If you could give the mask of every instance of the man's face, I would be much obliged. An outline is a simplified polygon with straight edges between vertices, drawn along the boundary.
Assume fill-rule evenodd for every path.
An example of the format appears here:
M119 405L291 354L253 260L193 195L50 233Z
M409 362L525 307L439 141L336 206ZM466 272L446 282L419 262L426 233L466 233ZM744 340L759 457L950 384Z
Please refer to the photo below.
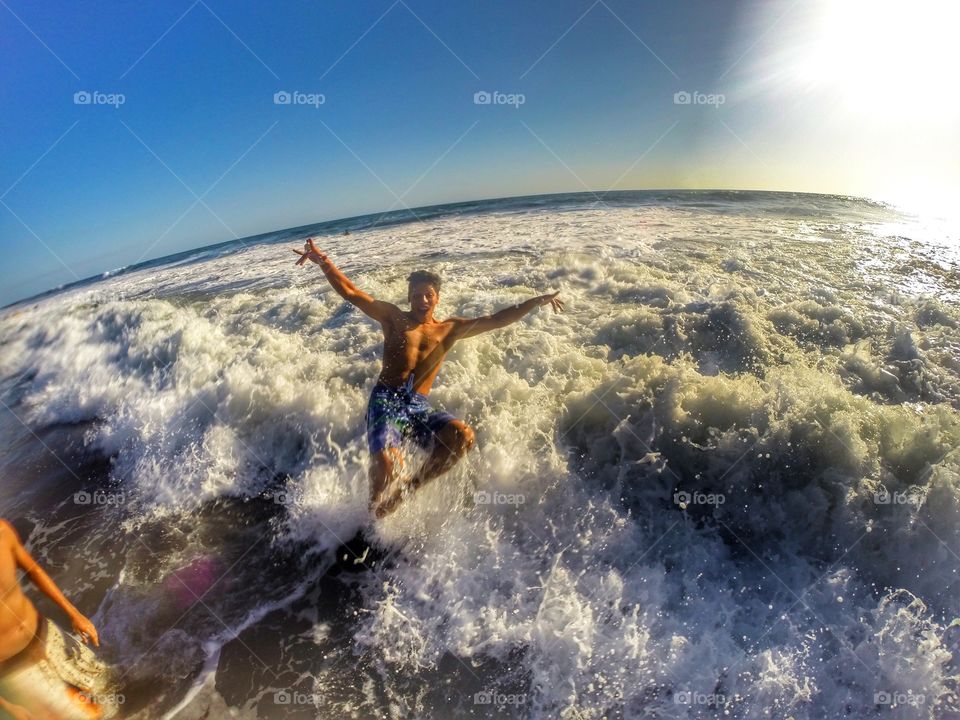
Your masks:
M422 320L429 316L436 307L439 301L439 295L433 285L428 283L419 283L410 286L408 293L408 297L411 307L411 312L418 320Z

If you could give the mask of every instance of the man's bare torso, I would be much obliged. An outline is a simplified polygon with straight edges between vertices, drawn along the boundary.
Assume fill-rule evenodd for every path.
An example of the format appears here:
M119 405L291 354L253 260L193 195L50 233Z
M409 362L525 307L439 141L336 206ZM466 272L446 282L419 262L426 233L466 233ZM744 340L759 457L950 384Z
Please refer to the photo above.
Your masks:
M455 341L451 333L456 324L451 320L440 321L434 319L421 323L399 308L395 309L381 325L384 336L383 366L378 380L392 386L403 386L410 373L414 373L414 391L424 395L428 394L446 356Z
M17 542L9 529L0 522L0 663L17 654L27 646L35 634L38 620L36 609L23 593L18 585L16 554Z

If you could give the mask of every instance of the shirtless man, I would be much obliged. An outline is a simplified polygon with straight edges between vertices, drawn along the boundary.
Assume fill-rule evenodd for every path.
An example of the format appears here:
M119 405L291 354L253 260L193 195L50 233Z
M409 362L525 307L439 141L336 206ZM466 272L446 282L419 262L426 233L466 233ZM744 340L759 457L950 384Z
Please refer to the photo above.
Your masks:
M59 606L70 619L74 630L84 640L99 646L98 635L94 625L69 602L46 572L39 566L22 545L14 528L6 520L0 520L0 689L6 672L14 663L16 658L33 644L40 631L40 619L36 609L20 588L17 577L18 569L23 571L43 593ZM25 708L13 702L11 698L0 697L0 708L15 718L28 718L32 716ZM43 688L36 688L36 692L42 692Z
M394 510L399 503L405 487L415 489L449 470L474 445L474 432L467 424L445 412L433 412L426 398L448 352L457 341L506 326L521 319L535 308L549 304L555 312L562 311L564 306L557 293L545 294L487 316L468 318L454 317L439 321L433 316L440 297L440 277L432 273L420 270L409 275L408 296L411 310L405 311L390 303L375 299L355 286L309 238L302 251L292 250L301 257L295 264L302 265L309 260L319 265L335 291L381 325L384 341L381 373L370 397L367 413L367 436L370 453L371 509L379 519ZM398 446L404 437L411 437L430 454L420 469L401 484L398 475L403 463Z

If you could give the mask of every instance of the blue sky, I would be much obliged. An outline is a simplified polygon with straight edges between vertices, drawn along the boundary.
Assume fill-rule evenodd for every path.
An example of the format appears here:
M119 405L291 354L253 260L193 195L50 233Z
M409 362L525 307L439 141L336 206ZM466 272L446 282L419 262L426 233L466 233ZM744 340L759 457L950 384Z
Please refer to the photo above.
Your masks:
M943 138L955 137L955 105L884 115L869 97L838 110L871 72L838 54L826 69L796 60L836 51L823 23L860 23L832 15L820 4L727 2L722 0L670 3L611 0L531 2L428 2L423 0L238 3L215 0L173 0L156 4L3 1L0 5L0 89L5 111L0 118L0 243L5 258L0 304L126 264L248 235L373 211L479 198L567 191L670 187L715 187L800 190L888 196L924 183L944 189L959 176L956 143L945 149ZM880 24L855 57L890 56L887 26ZM523 95L523 104L476 104L475 92ZM900 106L913 77L909 72L892 89L882 104ZM276 104L277 92L302 93L291 104ZM675 102L676 92L702 93L687 104ZM943 17L917 16L922 27L941 24ZM923 134L916 131L931 114L938 117ZM924 78L940 56L925 57ZM902 27L903 19L891 17L890 28Z

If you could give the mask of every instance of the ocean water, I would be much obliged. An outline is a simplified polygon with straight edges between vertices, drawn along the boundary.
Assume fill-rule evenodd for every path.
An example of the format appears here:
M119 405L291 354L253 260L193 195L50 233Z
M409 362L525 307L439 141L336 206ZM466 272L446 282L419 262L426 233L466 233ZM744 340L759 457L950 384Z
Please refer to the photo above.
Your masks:
M476 202L345 220L238 241L118 271L6 309L0 314L0 514L13 520L35 555L100 630L103 657L116 664L124 714L136 718L960 718L960 283L959 234L875 202L843 197L782 193L677 191L563 195ZM320 244L361 288L403 305L407 273L425 266L445 277L438 316L482 314L556 288L567 303L564 315L542 309L504 330L463 341L451 351L430 398L475 427L478 444L463 462L375 526L369 519L363 415L379 363L379 328L333 292L316 268L296 268L289 248L310 233Z

